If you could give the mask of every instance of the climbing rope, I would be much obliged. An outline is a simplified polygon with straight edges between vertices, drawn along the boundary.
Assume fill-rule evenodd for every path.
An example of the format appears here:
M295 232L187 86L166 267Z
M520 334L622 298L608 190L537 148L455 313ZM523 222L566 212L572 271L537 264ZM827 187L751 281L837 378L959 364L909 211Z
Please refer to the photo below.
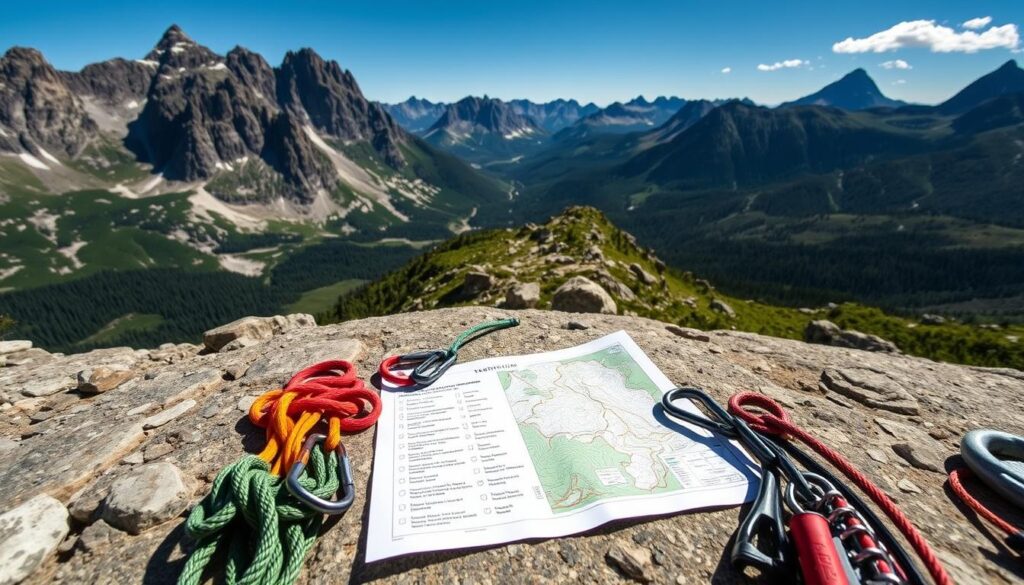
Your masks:
M509 318L480 323L460 333L449 347L445 349L428 350L387 357L380 363L379 372L382 379L401 387L416 385L427 386L435 381L457 361L458 353L462 346L489 333L519 325L519 319ZM410 367L414 368L410 375L394 372L393 369L402 369Z
M814 437L791 421L786 411L777 403L769 397L751 392L740 392L729 398L729 412L743 419L755 431L784 438L795 438L808 446L838 469L851 480L878 505L905 537L922 560L937 585L951 585L952 581L934 552L924 538L886 493L839 453ZM746 410L747 406L762 409L764 413L756 413Z
M1024 552L1024 530L1019 529L990 510L968 492L961 480L973 478L974 474L969 468L963 467L951 471L948 478L949 485L954 494L977 514L1004 532L1008 535L1004 542L1013 550L1019 554Z
M323 509L333 495L345 490L332 514L342 511L352 502L351 473L340 433L361 431L373 425L380 416L381 404L378 394L365 388L351 362L329 360L304 369L291 378L283 388L266 392L253 403L248 415L253 424L266 429L266 446L259 455L248 455L222 470L215 479L208 495L193 508L186 522L186 531L196 544L179 577L178 585L198 585L212 559L219 552L226 554L224 581L230 585L290 585L298 576L304 559L319 534L323 521ZM312 434L315 429L326 420L326 435ZM312 448L322 440L322 449Z

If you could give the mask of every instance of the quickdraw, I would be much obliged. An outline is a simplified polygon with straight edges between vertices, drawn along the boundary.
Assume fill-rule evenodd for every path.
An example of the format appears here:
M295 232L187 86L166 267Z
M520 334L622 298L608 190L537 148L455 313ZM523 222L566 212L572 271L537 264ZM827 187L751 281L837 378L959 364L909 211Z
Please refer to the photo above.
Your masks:
M485 322L474 326L460 333L448 348L420 351L387 357L380 363L379 372L382 379L394 385L402 387L413 386L425 387L431 385L456 363L459 349L465 344L489 333L519 325L519 319L509 318ZM408 375L396 372L393 370L413 368L412 372Z
M1024 459L1024 437L992 430L977 430L967 433L961 442L961 454L968 466L955 469L950 472L948 480L951 491L978 515L1007 534L1005 544L1018 554L1024 554L1024 531L999 516L971 495L963 484L963 480L976 477L1017 507L1024 507L1024 464L1019 463Z
M758 495L749 513L738 528L731 556L732 564L743 573L752 570L780 579L791 577L798 569L807 585L844 585L852 583L924 583L924 579L900 543L867 505L832 474L787 439L794 438L809 446L850 479L882 509L911 544L937 584L948 585L951 581L928 544L887 495L843 457L791 422L786 412L770 398L749 392L736 394L730 399L728 412L697 388L676 388L663 395L662 406L672 416L700 427L740 441L760 464L762 479ZM673 402L683 398L691 399L711 416L694 415ZM788 524L784 521L782 499L790 511ZM810 471L801 471L791 459L790 454ZM784 498L780 497L781 478L786 480ZM747 407L762 409L764 413L752 413Z
M364 387L351 363L344 361L326 361L300 371L281 389L268 391L253 402L248 415L253 424L266 429L266 446L259 455L248 455L222 470L214 480L210 493L193 508L186 522L186 531L196 544L177 581L181 585L200 584L204 571L219 549L228 552L223 578L228 583L292 584L299 575L304 558L320 533L324 514L341 514L349 508L356 496L350 461L341 440L341 432L355 432L371 427L380 416L381 404L378 394ZM326 433L312 433L318 426L325 427Z

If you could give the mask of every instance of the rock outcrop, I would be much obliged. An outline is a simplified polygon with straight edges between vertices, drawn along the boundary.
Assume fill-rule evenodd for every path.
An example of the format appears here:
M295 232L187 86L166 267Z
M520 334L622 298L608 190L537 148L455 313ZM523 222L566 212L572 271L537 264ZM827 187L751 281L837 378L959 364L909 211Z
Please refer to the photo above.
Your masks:
M95 122L88 116L81 100L73 94L62 76L45 60L40 52L35 49L12 47L0 59L0 152L23 153L34 156L39 165L55 164L55 157L77 155L90 140L97 129Z
M804 331L804 340L809 343L829 345L839 347L844 347L876 352L898 353L899 349L895 344L878 336L852 330L845 330L828 320L817 320L809 323Z
M560 311L583 313L616 314L617 310L615 302L609 294L599 285L583 276L574 276L565 282L556 290L552 299L552 309Z
M24 583L172 582L192 545L182 537L183 512L207 492L217 471L262 443L263 432L248 423L244 411L256 395L282 385L299 368L324 359L350 359L367 381L383 356L436 345L473 323L509 315L499 308L467 307L366 319L336 325L294 327L230 351L211 352L189 344L149 351L118 349L53 357L46 363L0 369L4 391L0 436L0 513L20 514L17 508L47 493L50 501L30 518L52 518L54 529L31 541L32 565L0 563L4 579L17 567L34 570ZM734 392L751 389L782 402L796 423L834 447L892 495L927 538L957 583L1015 583L1021 579L1015 564L968 518L944 490L945 468L953 463L960 437L969 429L990 427L1024 435L1024 416L1018 407L1024 388L1024 375L1019 371L958 366L890 353L873 353L729 331L701 332L638 317L528 310L516 312L522 324L463 347L460 360L561 349L625 329L672 382L703 387L722 404ZM374 434L366 431L344 439L353 464L357 494L354 508L327 528L306 561L300 582L316 582L324 575L341 582L534 582L539 574L554 582L614 583L633 578L660 584L741 580L722 559L737 523L737 509L698 512L612 524L585 534L478 549L412 556L366 565L363 556ZM71 388L32 398L17 391L29 380L71 379L82 370L114 363L127 365L136 376L101 394L85 394ZM0 559L30 545L26 539L0 539ZM58 527L69 512L73 521L67 538Z

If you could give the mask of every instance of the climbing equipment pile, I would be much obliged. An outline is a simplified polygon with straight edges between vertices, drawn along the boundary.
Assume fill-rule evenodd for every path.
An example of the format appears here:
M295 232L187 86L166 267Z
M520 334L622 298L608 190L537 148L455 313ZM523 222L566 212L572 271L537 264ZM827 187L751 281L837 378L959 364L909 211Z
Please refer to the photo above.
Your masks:
M761 466L761 483L758 495L749 513L738 528L731 556L734 566L743 573L753 570L778 579L790 578L798 570L807 585L842 585L862 583L925 583L923 577L897 539L863 501L834 475L789 440L795 439L808 446L857 485L889 518L911 545L937 584L947 585L952 582L929 545L891 499L841 455L793 423L781 406L766 396L748 392L738 393L730 398L728 413L702 390L694 388L676 388L663 395L662 406L672 416L741 442ZM696 415L673 402L686 397L704 408L711 417ZM790 510L788 525L784 519L782 499ZM809 471L801 471L790 457L797 459ZM787 482L784 492L780 489L783 477ZM752 412L748 407L760 409L761 413Z
M227 556L223 579L230 584L288 585L298 577L304 558L318 537L324 514L342 514L351 504L355 495L350 463L341 440L341 432L357 432L371 427L380 416L381 402L377 393L364 387L351 363L339 360L322 362L300 371L281 389L268 391L253 403L248 414L252 423L266 430L266 446L259 455L248 455L223 469L214 480L210 493L190 512L185 528L196 544L179 577L179 585L200 584L206 568L218 550ZM326 426L324 434L313 432Z
M951 491L979 516L1006 533L1005 544L1018 554L1024 554L1024 531L1002 518L971 495L963 484L964 479L977 478L1018 508L1024 508L1024 437L992 430L976 430L967 433L961 442L961 454L968 466L955 469L950 472L948 480Z
M401 387L415 386L424 387L431 385L457 361L459 348L468 343L491 332L520 325L516 317L480 323L460 333L448 348L421 351L387 357L380 363L379 372L382 379L394 385ZM411 367L413 371L408 375L392 371L396 369L407 369Z

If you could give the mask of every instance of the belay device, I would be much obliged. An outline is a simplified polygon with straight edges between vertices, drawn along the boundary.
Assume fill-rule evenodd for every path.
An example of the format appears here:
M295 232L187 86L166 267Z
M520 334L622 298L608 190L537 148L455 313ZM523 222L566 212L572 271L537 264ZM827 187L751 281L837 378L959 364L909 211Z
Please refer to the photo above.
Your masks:
M768 435L798 438L853 480L886 513L915 549L937 584L948 585L951 581L927 543L887 495L843 457L792 423L783 409L768 397L748 392L735 395L729 400L729 412L722 408L707 394L696 388L676 388L663 395L662 404L665 411L683 421L739 441L761 466L761 481L758 496L737 531L731 554L731 562L741 572L755 571L783 582L791 582L798 572L806 585L856 585L862 583L926 583L910 557L886 526L860 498L824 467L787 440L776 441ZM679 399L690 399L703 408L711 417L695 415L674 403ZM758 415L746 409L748 405L766 411ZM797 460L806 470L799 469L792 459ZM789 511L787 523L782 502Z

